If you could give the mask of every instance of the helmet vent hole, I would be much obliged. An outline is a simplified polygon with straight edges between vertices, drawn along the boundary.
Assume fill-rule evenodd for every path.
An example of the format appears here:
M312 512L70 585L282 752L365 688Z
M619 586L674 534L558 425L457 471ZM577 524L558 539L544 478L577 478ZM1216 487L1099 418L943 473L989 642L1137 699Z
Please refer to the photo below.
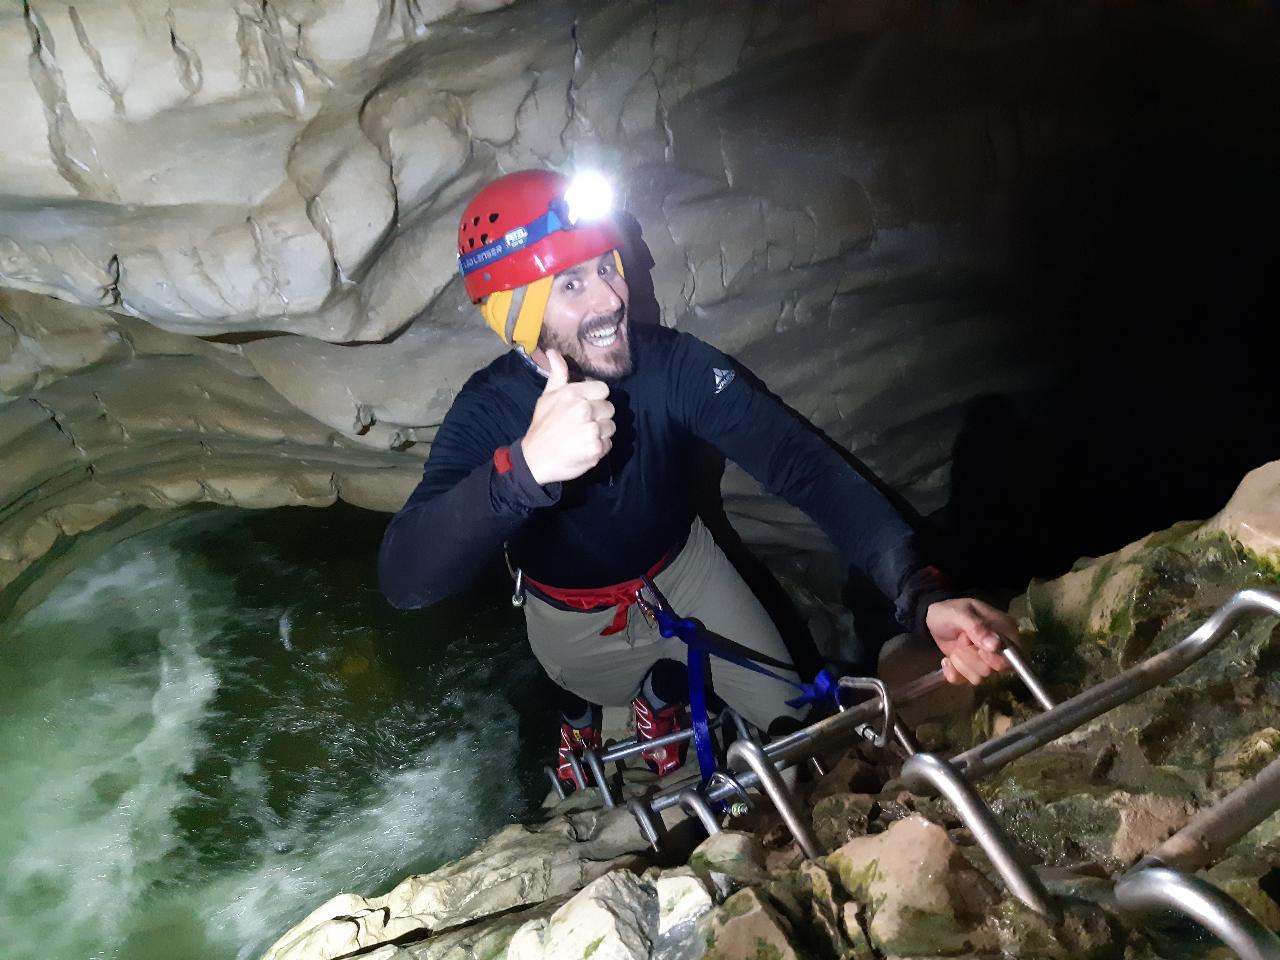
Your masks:
M481 244L486 244L488 241L488 234L483 232L480 236L480 240Z
M473 217L472 224L474 226L478 226L481 218L477 215Z
M498 212L493 212L488 215L488 223L492 224L496 222L499 216Z
M475 244L475 239L476 238L472 237L468 239L468 244L469 248L474 248Z

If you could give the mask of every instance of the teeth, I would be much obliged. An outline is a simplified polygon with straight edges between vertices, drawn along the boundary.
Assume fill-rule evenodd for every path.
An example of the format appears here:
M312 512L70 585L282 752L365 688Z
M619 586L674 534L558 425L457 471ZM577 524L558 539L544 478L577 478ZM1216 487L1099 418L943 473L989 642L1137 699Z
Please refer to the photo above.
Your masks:
M611 325L608 327L591 331L583 336L583 339L593 346L600 347L608 347L617 339L618 325Z

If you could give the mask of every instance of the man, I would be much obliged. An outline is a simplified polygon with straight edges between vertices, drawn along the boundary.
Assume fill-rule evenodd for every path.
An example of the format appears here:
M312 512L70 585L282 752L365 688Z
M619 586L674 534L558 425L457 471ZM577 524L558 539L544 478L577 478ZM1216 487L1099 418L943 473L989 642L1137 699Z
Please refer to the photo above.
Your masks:
M974 684L1007 665L997 652L1001 634L1014 635L1008 616L976 600L953 597L940 575L919 556L912 530L887 501L808 425L742 373L731 358L695 338L664 327L630 325L618 227L593 204L593 185L543 171L525 171L500 178L480 191L462 215L458 253L466 289L496 333L516 347L468 379L437 433L420 484L387 528L380 556L381 587L394 606L408 608L429 605L464 585L504 544L521 594L531 647L550 677L568 693L562 706L561 777L569 781L568 751L599 743L594 707L632 703L641 736L655 736L675 728L682 698L669 667L686 655L679 639L663 639L633 603L640 576L650 574L679 614L776 662L791 663L777 630L696 517L690 473L698 444L709 443L752 474L765 488L807 511L832 539L846 562L860 570L893 602L902 627L933 636L949 682ZM787 683L714 658L711 681L716 694L759 728L776 731L794 725L801 712L785 703L796 694ZM681 762L673 753L654 750L649 764L662 774Z

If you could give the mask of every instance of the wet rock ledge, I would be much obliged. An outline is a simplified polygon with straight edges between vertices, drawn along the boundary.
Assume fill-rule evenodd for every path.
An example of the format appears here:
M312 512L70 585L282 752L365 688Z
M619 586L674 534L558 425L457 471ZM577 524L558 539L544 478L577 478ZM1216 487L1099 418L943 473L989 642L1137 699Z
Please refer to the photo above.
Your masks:
M1007 893L968 831L945 803L911 794L896 779L902 757L861 744L826 755L826 774L800 783L796 789L826 855L806 862L765 800L690 851L693 824L676 825L660 861L651 853L626 810L592 810L592 790L549 808L541 822L507 827L471 854L428 875L408 877L383 897L336 896L273 945L263 960L460 960L464 958L636 960L790 960L794 958L1157 958L1192 937L1186 928L1135 929L1114 909L1112 880L1204 808L1256 774L1280 751L1280 626L1272 617L1243 622L1215 651L1166 684L1013 763L980 785L983 795L1041 873L1063 912L1051 926ZM1250 472L1227 507L1210 521L1179 524L1101 558L1083 560L1057 580L1033 583L1013 605L1033 660L1054 695L1063 699L1183 639L1239 588L1280 585L1280 461ZM1272 815L1204 873L1272 929L1280 929L1280 817ZM926 749L950 755L1020 722L1035 711L1016 681L1003 679L981 690L973 714L915 730ZM1196 956L1219 956L1205 944Z

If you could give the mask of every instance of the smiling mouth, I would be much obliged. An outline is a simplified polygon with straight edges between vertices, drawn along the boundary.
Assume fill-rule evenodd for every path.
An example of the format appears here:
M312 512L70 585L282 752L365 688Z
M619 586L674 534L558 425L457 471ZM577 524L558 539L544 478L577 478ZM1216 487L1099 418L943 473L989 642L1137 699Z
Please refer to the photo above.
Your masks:
M618 340L621 323L621 319L611 318L604 322L598 322L593 324L581 334L581 339L589 345L599 348L606 348L611 346Z

